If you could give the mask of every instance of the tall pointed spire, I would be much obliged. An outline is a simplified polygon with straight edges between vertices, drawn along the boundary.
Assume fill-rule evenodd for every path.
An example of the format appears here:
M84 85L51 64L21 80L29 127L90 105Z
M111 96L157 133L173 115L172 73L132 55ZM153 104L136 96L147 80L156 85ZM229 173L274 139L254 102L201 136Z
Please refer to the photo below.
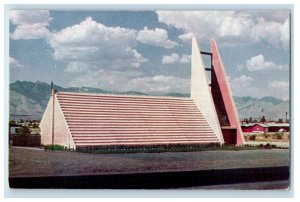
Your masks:
M204 62L201 55L200 50L195 37L192 37L192 44L191 79L191 97L208 122L210 126L219 139L222 144L223 142L223 138L220 126L215 107L206 75Z
M224 139L224 141L233 144L241 145L245 142L242 132L239 120L239 117L236 109L231 90L221 58L218 50L216 41L211 39L212 63L213 68L212 71L212 93L220 121L221 126Z

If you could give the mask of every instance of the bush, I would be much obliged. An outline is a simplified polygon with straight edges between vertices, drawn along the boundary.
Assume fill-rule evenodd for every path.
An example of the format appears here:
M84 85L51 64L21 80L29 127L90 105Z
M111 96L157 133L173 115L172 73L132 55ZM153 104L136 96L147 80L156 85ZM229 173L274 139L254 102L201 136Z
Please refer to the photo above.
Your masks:
M283 137L283 133L276 133L275 136L276 139L282 139Z
M252 135L248 138L250 139L248 140L255 141L256 137L256 135Z
M270 134L264 133L263 136L266 140L267 139L270 137Z
M26 126L22 126L17 132L18 135L30 135L31 133L30 128Z
M67 147L60 145L45 145L44 148L46 151L66 151L67 149Z
M270 149L271 147L271 146L268 142L265 146L264 144L264 148L266 149Z

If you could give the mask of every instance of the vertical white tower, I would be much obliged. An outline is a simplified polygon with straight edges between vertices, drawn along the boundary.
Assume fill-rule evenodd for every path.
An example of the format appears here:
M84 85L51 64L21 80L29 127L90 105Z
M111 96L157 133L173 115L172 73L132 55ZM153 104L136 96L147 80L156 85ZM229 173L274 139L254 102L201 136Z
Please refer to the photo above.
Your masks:
M206 75L204 62L200 52L200 49L194 36L192 40L191 75L191 97L193 101L194 101L198 108L203 114L212 129L223 145L224 142L220 125L213 100L208 82Z

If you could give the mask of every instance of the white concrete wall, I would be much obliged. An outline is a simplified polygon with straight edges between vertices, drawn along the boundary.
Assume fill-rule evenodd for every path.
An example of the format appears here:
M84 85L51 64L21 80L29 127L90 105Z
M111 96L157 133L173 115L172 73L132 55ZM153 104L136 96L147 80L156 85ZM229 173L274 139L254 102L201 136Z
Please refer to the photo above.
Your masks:
M48 103L43 115L42 119L39 126L41 131L41 144L44 145L48 145L52 144L52 109L53 97L51 96Z
M56 144L64 146L75 149L75 145L69 129L58 100L56 96L54 98L54 104L55 108L54 113L54 144ZM44 114L40 124L41 134L41 144L46 145L51 145L52 143L52 134L53 104L53 96L51 96Z
M55 113L54 124L54 143L60 145L66 146L66 147L75 149L75 145L70 131L69 129L59 102L57 98L55 96L55 110L54 115Z
M192 53L191 76L191 97L208 122L210 126L219 139L221 143L224 143L223 137L222 135L220 126L216 111L208 82L205 70L205 66L202 57L200 53L200 49L194 36L192 39Z

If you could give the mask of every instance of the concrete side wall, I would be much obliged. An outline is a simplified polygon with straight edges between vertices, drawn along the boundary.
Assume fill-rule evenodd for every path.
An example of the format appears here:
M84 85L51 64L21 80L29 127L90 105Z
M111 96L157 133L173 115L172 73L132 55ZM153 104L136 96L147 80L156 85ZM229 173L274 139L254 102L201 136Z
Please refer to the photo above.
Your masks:
M75 149L75 145L69 129L59 102L57 98L55 96L55 106L54 115L55 113L54 122L54 144L62 145L68 147L66 148L70 148Z
M74 148L75 150L75 145L69 129L65 119L61 108L58 100L55 95L54 98L54 144L65 146L69 148ZM52 139L53 107L53 96L51 96L49 102L47 106L40 124L41 134L41 144L44 145L51 145L52 143Z
M44 145L51 145L52 143L52 112L53 106L52 108L53 102L53 96L51 96L48 103L43 115L42 119L40 123L41 139L41 144Z
M191 87L191 97L208 122L210 126L213 130L214 132L217 136L221 143L225 143L224 142L218 118L208 83L205 70L205 66L196 40L193 36L192 43L192 52Z
M224 67L220 56L219 53L215 40L212 40L211 43L212 59L212 63L214 68L214 72L216 76L217 82L217 84L220 89L220 91L221 95L217 97L222 97L226 112L227 116L228 117L230 126L235 127L237 128L236 143L239 145L243 144L245 140L244 139L241 128L240 124L239 119L233 98L229 83L228 82Z

